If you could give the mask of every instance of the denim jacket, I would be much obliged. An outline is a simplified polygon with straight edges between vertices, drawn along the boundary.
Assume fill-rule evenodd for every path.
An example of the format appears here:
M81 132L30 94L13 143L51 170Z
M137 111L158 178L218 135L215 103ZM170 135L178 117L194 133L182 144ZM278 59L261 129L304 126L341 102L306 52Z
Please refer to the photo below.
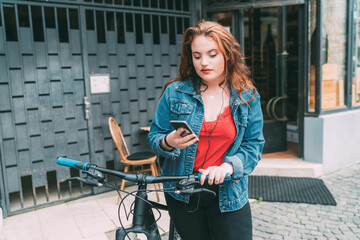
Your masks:
M221 212L226 212L238 210L248 202L248 175L253 171L261 157L264 141L262 130L263 128L263 118L260 101L260 96L257 92L252 100L247 104L239 97L237 92L231 88L230 104L232 114L236 128L236 137L226 152L223 162L232 163L233 169L232 180L219 185L219 207ZM174 130L170 124L170 120L185 120L193 130L198 137L204 118L204 106L201 96L195 91L191 80L185 81L176 81L168 85L159 101L147 140L148 143L155 153L165 158L164 164L161 173L163 175L187 175L193 173L193 166L196 152L197 142L184 149L174 149L170 151L163 150L160 146L164 136ZM241 97L247 102L253 96L254 90L244 90ZM173 193L169 193L176 199L187 202L189 201L189 197ZM170 188L175 186L175 182L163 183L165 188Z

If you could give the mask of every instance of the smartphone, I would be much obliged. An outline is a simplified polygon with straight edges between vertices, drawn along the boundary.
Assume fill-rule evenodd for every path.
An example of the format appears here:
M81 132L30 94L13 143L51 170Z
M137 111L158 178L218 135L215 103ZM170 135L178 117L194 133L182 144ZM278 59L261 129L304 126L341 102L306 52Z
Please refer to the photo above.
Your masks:
M194 133L192 129L190 127L186 121L182 120L171 120L170 123L174 128L174 129L178 130L177 129L181 128L185 129L183 133L182 132L180 136L183 137L191 134Z

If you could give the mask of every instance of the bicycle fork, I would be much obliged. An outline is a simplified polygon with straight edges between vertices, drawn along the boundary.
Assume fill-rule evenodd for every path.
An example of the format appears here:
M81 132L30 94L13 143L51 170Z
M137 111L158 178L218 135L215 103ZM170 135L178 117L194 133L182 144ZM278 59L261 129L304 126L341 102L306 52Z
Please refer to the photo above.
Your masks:
M140 183L138 189L139 191L137 192L135 200L133 219L133 223L132 227L125 229L121 228L121 227L117 229L116 234L116 240L125 240L127 234L131 232L134 233L140 233L145 234L148 240L161 240L161 237L151 208L148 203L143 200L147 200L147 193L146 191L147 187L147 183Z

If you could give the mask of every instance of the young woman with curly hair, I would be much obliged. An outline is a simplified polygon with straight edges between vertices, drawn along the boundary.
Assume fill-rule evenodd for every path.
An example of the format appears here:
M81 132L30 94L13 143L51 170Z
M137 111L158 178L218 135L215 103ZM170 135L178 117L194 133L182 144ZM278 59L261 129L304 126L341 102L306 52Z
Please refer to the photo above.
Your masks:
M191 239L252 239L252 222L250 206L248 200L248 176L254 169L260 159L264 142L262 131L263 121L259 95L250 78L250 73L241 54L240 47L235 38L222 26L216 22L205 21L187 29L184 34L178 77L172 80L166 84L155 114L148 137L148 143L155 152L165 158L162 175L186 175L198 172L202 173L200 181L201 185L216 192L216 197L212 197L204 193L190 197L169 193L165 194L171 218L182 239L186 240ZM169 120L185 120L195 133L186 136L182 134L184 129L173 130ZM174 187L175 183L168 183L163 186L168 189ZM226 173L231 175L231 181L224 181Z

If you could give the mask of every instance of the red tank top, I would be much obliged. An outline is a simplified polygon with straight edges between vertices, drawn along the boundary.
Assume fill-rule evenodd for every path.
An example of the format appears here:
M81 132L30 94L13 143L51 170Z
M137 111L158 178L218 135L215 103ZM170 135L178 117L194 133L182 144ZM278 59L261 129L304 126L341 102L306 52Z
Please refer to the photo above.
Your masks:
M208 122L204 122L201 128L198 142L193 170L197 171L200 169L205 169L211 166L219 166L222 164L226 151L233 141L236 135L236 128L232 117L230 105L224 109L218 120Z

